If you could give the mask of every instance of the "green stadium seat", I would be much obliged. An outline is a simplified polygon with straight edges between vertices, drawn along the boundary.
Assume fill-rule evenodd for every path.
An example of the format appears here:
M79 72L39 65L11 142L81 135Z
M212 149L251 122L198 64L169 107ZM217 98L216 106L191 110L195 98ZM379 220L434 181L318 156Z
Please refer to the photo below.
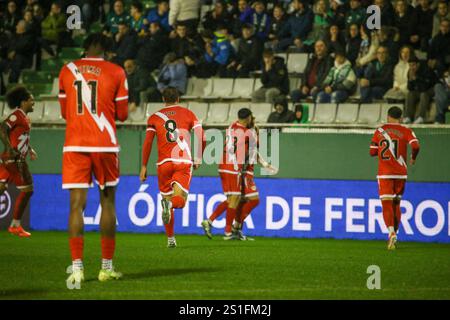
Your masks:
M193 112L194 112L198 119L202 122L206 119L208 112L208 105L207 103L195 102L190 102L188 106L189 109Z
M43 120L46 122L64 122L64 120L61 115L60 109L60 105L58 101L54 100L55 101L45 101L44 104L44 109Z
M51 93L53 85L52 83L28 83L24 86L26 86L28 90L30 90L33 94L36 100L40 95L49 94Z
M192 99L203 98L208 96L211 95L213 88L213 79L211 78L207 79L193 78L192 81L192 89L191 94L187 94L182 97L185 99Z
M28 116L33 124L34 121L35 122L42 122L43 118L44 104L44 102L40 101L36 101L34 107L34 111L28 114Z
M333 123L336 117L337 107L337 105L332 103L322 103L320 104L316 104L315 110L315 114L312 122L315 123Z
M64 65L64 61L61 59L46 59L41 61L41 71L52 72L59 72L59 71L62 67Z
M51 83L53 80L54 76L52 72L42 71L27 70L23 70L21 75L22 81L25 85L28 83Z
M103 27L101 23L100 22L96 22L94 23L90 26L89 33L94 33L101 32L103 29Z
M358 104L344 103L343 104L339 104L338 107L336 118L336 123L356 123L356 121L358 117L359 106Z
M234 79L230 78L214 78L213 81L213 89L209 96L206 97L208 98L215 99L220 98L225 99L229 98L232 92L233 88Z
M85 50L81 48L65 47L64 47L59 54L59 58L63 59L72 60L76 60L80 58L81 58L82 55L84 51Z
M146 113L146 118L150 117L153 114L161 109L162 109L163 105L160 103L149 103L147 104Z
M147 105L145 104L144 103L142 107L138 106L136 110L134 112L130 113L129 114L129 120L133 123L145 122L146 120L146 111Z
M388 111L391 106L396 106L403 110L404 108L404 107L403 103L397 103L393 104L382 104L381 107L381 113L380 122L382 123L386 123L387 121L387 115Z
M86 37L83 35L78 35L73 38L74 44L78 47L83 47L83 44Z
M445 115L445 124L450 124L450 112L447 112Z
M236 98L243 98L247 99L251 98L251 95L255 86L255 79L251 78L236 78L234 84L233 91L231 95L231 97Z
M225 103L211 103L209 106L208 116L206 121L208 124L211 123L226 123L228 119L229 109L229 104Z
M238 118L238 111L242 108L250 108L250 103L248 102L236 102L230 104L229 116L228 117L228 122L236 121Z

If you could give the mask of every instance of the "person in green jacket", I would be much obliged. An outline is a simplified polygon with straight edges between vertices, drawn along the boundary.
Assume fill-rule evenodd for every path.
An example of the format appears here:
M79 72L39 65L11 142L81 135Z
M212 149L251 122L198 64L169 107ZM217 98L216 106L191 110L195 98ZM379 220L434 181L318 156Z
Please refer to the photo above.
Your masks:
M66 28L66 15L62 12L60 4L55 2L51 6L50 12L47 17L43 20L41 24L42 30L42 46L50 55L54 56L55 54L50 46L51 45L55 44L60 48L68 44L67 38L71 35L67 33Z
M309 108L307 105L297 104L294 107L294 119L292 123L297 124L302 124L307 123L309 122L308 117L309 119Z

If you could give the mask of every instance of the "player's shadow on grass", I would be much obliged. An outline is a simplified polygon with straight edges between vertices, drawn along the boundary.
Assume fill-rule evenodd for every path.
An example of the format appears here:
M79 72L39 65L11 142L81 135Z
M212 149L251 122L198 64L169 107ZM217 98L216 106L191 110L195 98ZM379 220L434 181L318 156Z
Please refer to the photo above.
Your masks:
M179 269L151 269L140 272L134 273L125 274L122 280L133 280L146 278L150 278L170 276L175 276L194 273L207 273L220 272L225 269L217 268L181 268Z

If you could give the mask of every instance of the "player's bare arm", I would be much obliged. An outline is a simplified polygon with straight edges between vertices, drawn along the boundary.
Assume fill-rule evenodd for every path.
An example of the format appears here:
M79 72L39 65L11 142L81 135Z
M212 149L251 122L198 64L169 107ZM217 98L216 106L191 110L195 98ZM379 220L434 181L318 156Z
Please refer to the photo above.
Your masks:
M2 142L4 146L6 152L12 159L16 158L19 154L20 153L13 148L9 139L9 128L5 122L4 120L0 125L0 139Z

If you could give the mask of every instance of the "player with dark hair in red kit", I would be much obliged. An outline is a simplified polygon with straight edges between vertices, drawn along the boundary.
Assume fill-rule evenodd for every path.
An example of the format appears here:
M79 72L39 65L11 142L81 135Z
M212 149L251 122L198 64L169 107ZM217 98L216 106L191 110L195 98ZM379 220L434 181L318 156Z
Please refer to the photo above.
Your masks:
M84 280L83 262L84 230L83 211L86 206L88 189L92 184L92 174L99 186L101 210L100 229L101 235L102 266L98 277L100 281L112 280L121 278L122 274L114 270L112 261L115 250L116 220L115 201L116 186L119 182L119 146L116 133L116 120L125 121L128 116L128 87L125 71L119 66L104 60L104 56L110 44L108 38L99 33L88 35L85 41L85 57L65 65L60 72L59 81L60 90L59 95L62 116L66 121L66 133L63 151L62 182L62 188L70 190L69 242L72 259L72 272L67 281L73 284Z
M1 155L0 172L0 194L4 193L9 183L13 183L20 191L15 203L13 213L13 218L10 226L7 231L14 235L27 238L31 236L30 232L25 231L21 225L21 220L25 210L33 193L33 180L25 158L29 155L31 160L37 159L37 155L30 145L30 138L31 122L27 115L28 113L33 112L33 107L35 103L33 95L24 87L19 86L10 90L6 95L6 99L9 108L13 110L11 114L0 124L0 136L5 148Z
M389 232L388 250L392 250L396 249L397 235L401 219L401 209L400 204L402 196L404 192L407 175L407 155L408 143L412 148L410 164L414 166L420 147L419 142L412 130L402 125L402 110L397 107L391 107L388 111L387 123L376 130L372 138L370 148L370 155L374 157L378 155L378 176L379 194L382 204L384 221Z
M192 169L196 169L201 165L203 151L205 146L205 141L201 122L197 118L195 114L190 110L179 105L179 93L176 88L168 87L162 91L164 107L150 116L147 122L147 126L146 137L143 145L142 158L142 165L140 173L140 179L143 183L147 177L147 165L151 152L153 140L156 134L158 150L157 171L159 189L162 196L162 218L168 239L168 248L175 248L177 244L174 234L174 209L180 209L185 206L192 176ZM198 143L193 161L191 153L190 131L193 130Z

